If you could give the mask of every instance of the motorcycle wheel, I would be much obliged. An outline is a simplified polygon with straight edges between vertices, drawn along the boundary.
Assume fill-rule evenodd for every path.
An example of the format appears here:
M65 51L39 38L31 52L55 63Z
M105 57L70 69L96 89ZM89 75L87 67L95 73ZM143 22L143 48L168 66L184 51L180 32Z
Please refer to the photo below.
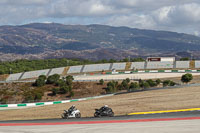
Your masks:
M65 119L69 118L64 114L63 114L60 116L64 119Z
M80 118L82 116L80 115L82 114L79 113L75 114L76 119L77 118Z
M100 115L99 114L95 112L94 115L94 117L100 117Z
M114 112L112 112L108 115L111 117L115 116L114 115Z

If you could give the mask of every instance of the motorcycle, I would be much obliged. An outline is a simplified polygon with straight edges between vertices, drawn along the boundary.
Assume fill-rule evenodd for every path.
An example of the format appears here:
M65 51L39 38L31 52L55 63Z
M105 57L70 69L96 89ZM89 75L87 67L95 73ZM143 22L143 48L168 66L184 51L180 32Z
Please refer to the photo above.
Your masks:
M73 118L80 118L81 116L81 114L79 110L75 110L70 113L69 112L68 110L64 110L64 113L60 116L64 119Z
M111 108L109 108L103 111L100 109L95 109L94 117L98 117L105 116L113 117L114 115L114 113Z

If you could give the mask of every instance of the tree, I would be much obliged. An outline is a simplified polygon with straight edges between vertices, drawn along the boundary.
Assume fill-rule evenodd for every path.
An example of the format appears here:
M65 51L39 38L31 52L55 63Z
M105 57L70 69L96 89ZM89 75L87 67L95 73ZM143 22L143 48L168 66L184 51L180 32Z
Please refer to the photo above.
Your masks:
M134 62L142 62L146 60L142 58L141 58L132 58L131 61Z
M179 60L181 61L189 61L191 59L188 57L184 57Z
M35 83L32 85L39 87L41 87L45 85L45 80L41 78L37 78L39 79L36 79Z
M150 86L150 87L154 87L157 86L157 83L151 79L150 79L146 81Z
M56 82L60 79L60 75L56 74L52 75L47 78L47 82L45 83L49 84L53 84L58 83Z
M107 87L106 91L109 92L116 92L117 90L118 82L115 81L111 81L107 83Z
M132 82L129 87L129 90L135 91L136 90L139 88L139 84L136 82Z
M159 79L156 80L157 85L159 85L161 82L161 80Z
M126 82L129 83L130 83L130 79L128 78L126 78Z
M164 80L163 83L164 88L165 87L169 85L171 81L169 80Z
M52 90L52 94L54 97L57 93L58 95L59 89L60 88L53 88Z
M100 81L99 79L99 84L102 85L104 84L104 80L102 78Z
M144 82L143 86L145 90L146 89L151 87L150 86L148 82Z
M128 90L129 89L129 85L127 81L128 80L123 80L121 84L123 88L123 89ZM130 83L130 80L129 81Z
M193 78L192 74L188 73L183 75L182 74L181 80L183 83L187 83L191 81Z
M41 75L37 78L45 80L48 78L44 75Z

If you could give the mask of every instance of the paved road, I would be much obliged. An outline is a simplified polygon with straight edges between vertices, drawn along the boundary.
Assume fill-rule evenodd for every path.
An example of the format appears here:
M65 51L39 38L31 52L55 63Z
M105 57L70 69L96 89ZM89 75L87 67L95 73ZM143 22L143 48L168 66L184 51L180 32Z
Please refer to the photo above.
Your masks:
M51 119L35 120L23 120L7 121L0 121L0 124L5 123L48 123L53 122L51 123L60 122L78 122L83 121L81 122L88 121L98 121L115 120L133 120L150 119L154 119L171 118L179 118L196 117L200 117L200 111L189 111L187 112L180 112L168 113L154 114L138 115L123 116L109 117L93 118L88 118L72 119Z
M199 133L200 131L200 111L194 111L190 112L169 113L165 114L155 114L128 116L124 116L105 118L91 118L73 119L65 120L61 119L41 120L18 121L1 121L0 124L5 123L33 123L66 122L87 121L105 121L110 120L114 121L119 120L137 120L134 122L116 123L112 123L90 124L74 124L60 125L26 126L15 126L11 128L12 127L4 126L0 126L0 133L56 133L64 133L68 132L79 133L103 133L119 133L123 132L128 133ZM198 116L198 119L185 120L165 120L151 121L145 122L139 120L150 119L160 119L181 118L193 118L191 117L197 118Z

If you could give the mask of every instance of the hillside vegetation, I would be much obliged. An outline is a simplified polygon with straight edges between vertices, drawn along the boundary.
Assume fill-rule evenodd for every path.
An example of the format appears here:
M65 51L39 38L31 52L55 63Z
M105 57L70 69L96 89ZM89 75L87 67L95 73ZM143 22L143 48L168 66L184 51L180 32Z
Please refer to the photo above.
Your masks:
M129 61L128 58L126 58L122 60L118 61L113 59L107 60L105 59L97 61L84 60L76 59L69 59L64 58L60 59L55 59L37 60L19 60L7 62L0 62L0 75L3 74L19 73L20 72L30 71L37 70L48 69L62 67L71 66L80 65L89 64L106 63L123 62L127 62ZM131 58L130 61L144 61L144 59L140 58Z

